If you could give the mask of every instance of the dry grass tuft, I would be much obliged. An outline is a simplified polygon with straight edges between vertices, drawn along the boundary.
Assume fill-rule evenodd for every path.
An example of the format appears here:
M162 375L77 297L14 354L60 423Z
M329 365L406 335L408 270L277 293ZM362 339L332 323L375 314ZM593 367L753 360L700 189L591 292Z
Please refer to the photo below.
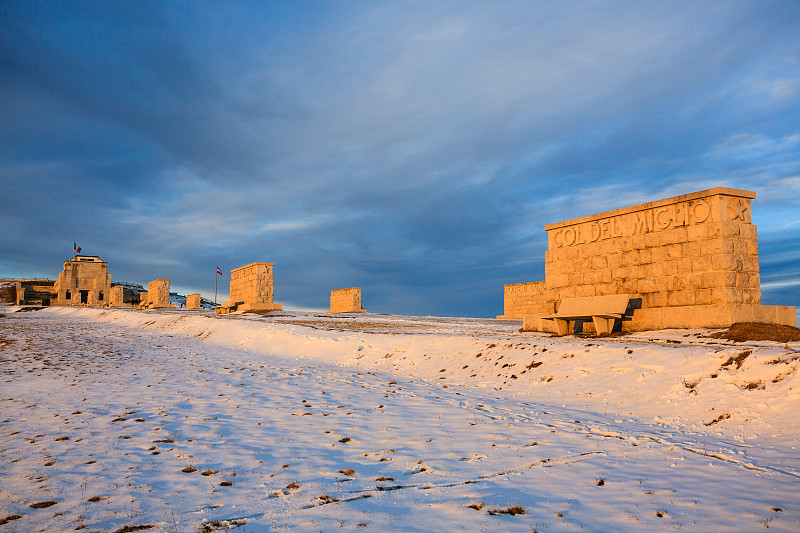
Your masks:
M16 520L22 518L22 516L17 514L12 514L14 515L9 515L2 519L0 519L0 525L4 525L11 521Z
M57 502L55 501L49 500L51 501L44 501L31 504L30 507L33 508L39 509L40 508L47 508L57 504Z
M508 514L513 516L520 514L526 514L524 508L518 505L514 505L506 508L496 508L488 510L488 514L493 515L497 515Z
M710 338L725 339L736 342L755 341L770 341L785 342L800 341L800 328L784 325L746 322L733 324L728 330L709 335Z
M730 357L726 362L721 365L721 369L722 368L728 367L734 364L736 365L735 370L738 370L742 365L744 361L752 352L751 350L745 350L739 354L735 357Z
M730 418L730 414L725 413L720 415L716 418L708 422L704 423L705 426L710 426L719 422L726 420Z
M130 533L143 530L151 529L157 526L154 524L141 524L137 525L126 525L120 529L114 533Z
M190 465L180 470L183 472L186 473L192 473L197 471L197 469Z

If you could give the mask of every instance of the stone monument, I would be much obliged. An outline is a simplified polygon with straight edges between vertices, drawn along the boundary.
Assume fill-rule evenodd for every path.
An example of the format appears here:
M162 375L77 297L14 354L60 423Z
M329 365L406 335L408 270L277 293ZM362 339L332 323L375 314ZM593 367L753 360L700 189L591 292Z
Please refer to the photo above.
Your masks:
M115 285L117 286L112 286L109 292L109 300L108 305L111 307L118 307L125 306L124 299L124 287L120 285Z
M198 292L194 294L186 295L186 309L198 309L202 308L201 303L201 296Z
M55 305L64 305L68 306L81 305L97 306L106 304L111 288L111 282L106 263L96 256L87 256L77 255L64 262L63 270L59 275L55 285L56 300Z
M627 332L671 328L722 328L737 322L759 322L796 325L795 307L761 305L760 283L756 227L752 223L750 207L755 192L721 187L547 225L548 250L545 254L545 281L505 285L504 314L497 318L522 318L524 331L555 331L555 322L543 318L555 312L563 299L621 294L631 295L631 306L617 328Z
M148 298L147 307L154 309L163 308L174 308L176 305L169 303L169 279L157 279L148 283L147 300Z
M329 313L356 313L367 312L362 308L361 293L361 288L357 287L336 290L332 290L330 298L330 308Z
M222 305L216 308L216 314L225 314L234 311L269 311L282 309L282 305L273 303L273 288L274 282L273 269L274 263L256 262L231 270L230 293L230 300L225 301Z

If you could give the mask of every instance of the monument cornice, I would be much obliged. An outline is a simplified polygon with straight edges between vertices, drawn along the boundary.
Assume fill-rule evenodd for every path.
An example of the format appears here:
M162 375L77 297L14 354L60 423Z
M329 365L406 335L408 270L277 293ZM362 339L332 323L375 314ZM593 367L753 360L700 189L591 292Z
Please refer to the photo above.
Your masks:
M550 224L544 226L544 231L549 231L584 223L591 222L637 212L689 201L720 195L751 199L756 198L756 193L752 191L723 187L717 187L709 189L656 201L613 210Z

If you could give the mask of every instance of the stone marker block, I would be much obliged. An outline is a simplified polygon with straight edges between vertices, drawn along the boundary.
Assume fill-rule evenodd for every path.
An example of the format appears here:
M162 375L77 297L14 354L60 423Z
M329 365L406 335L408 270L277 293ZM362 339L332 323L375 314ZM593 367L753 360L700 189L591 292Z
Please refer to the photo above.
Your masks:
M147 293L148 297L147 308L174 308L176 305L169 303L169 279L157 279L148 283L148 289Z
M367 312L362 308L361 293L361 288L354 287L336 290L332 290L330 298L330 308L329 313L356 313Z
M224 314L234 311L264 311L281 310L283 305L273 303L273 287L274 283L273 270L274 263L255 262L238 268L231 270L230 293L230 299L215 309L217 314Z
M124 300L124 287L120 285L115 285L117 286L112 286L109 292L109 298L108 305L111 307L119 307L125 305Z
M186 300L186 309L198 309L202 308L201 301L201 296L199 293L187 295Z
M758 321L796 325L795 315L783 306L761 306L760 281L756 238L757 232L751 217L751 201L756 195L751 191L718 187L698 192L547 225L548 249L545 255L545 281L505 285L503 318L524 319L523 329L549 331L550 323L537 317L551 312L554 305L565 298L597 296L627 293L642 305L621 325L624 331L668 328L726 327L746 316Z

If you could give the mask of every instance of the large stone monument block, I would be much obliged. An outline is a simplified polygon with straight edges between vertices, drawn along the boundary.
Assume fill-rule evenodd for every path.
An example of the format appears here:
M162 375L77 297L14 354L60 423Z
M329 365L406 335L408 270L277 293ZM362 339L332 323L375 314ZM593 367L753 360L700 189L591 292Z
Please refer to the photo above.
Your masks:
M169 303L169 279L157 279L148 283L148 291L146 292L147 302L141 301L141 296L144 292L140 293L140 307L145 307L153 309L164 308L174 308L176 305Z
M330 302L330 309L329 313L356 313L367 312L362 308L361 293L361 288L354 287L331 291Z
M726 327L735 322L752 321L794 325L796 321L793 306L760 306L761 299L756 226L752 224L751 203L755 192L719 187L698 192L548 225L548 250L545 254L545 282L505 285L504 318L524 318L523 329L550 331L553 323L539 317L553 313L562 299L630 293L637 306L631 317L622 321L622 330L631 331L666 328Z
M124 300L124 287L120 285L115 285L117 286L112 286L109 292L109 300L108 305L112 307L119 307L125 305Z
M186 309L198 309L202 308L201 301L201 296L198 292L194 294L186 295Z
M283 305L273 303L273 288L274 282L273 269L274 263L255 262L238 268L231 270L230 293L230 299L216 309L217 314L224 314L233 311L264 311L281 310Z

